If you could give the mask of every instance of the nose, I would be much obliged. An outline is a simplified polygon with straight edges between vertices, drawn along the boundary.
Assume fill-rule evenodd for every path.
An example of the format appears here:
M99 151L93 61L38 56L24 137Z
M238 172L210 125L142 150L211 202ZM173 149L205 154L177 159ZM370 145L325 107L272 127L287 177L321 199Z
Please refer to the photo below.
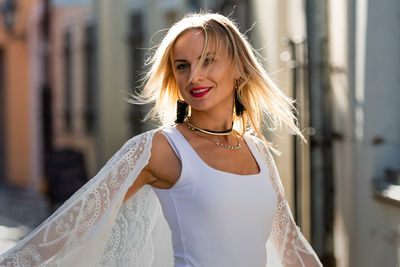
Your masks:
M195 83L201 81L205 79L205 71L202 67L198 67L197 69L197 63L195 66L193 63L191 70L191 75L190 82Z

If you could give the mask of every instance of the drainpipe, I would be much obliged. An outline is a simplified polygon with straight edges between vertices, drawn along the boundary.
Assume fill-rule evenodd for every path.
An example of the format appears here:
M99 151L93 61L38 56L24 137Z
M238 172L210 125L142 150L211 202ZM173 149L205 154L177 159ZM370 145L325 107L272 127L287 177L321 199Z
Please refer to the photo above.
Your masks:
M313 0L306 0L306 12L308 43L308 72L310 115L310 127L314 130L310 138L311 206L311 237L312 245L324 266L335 266L335 261L333 251L333 197L332 146L331 97L329 79L328 52L327 1Z

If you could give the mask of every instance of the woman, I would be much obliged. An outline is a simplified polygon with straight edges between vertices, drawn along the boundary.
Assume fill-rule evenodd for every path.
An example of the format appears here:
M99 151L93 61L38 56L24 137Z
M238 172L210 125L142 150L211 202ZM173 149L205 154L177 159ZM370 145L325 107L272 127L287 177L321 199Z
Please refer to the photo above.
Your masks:
M19 266L25 265L97 266L249 266L273 266L321 266L317 257L294 223L272 157L262 139L261 120L263 114L267 115L271 127L282 123L301 136L291 112L291 103L273 84L255 57L249 44L229 19L217 14L190 14L171 28L154 54L141 98L141 102L156 102L150 117L159 116L165 127L142 134L128 141L97 175L29 236L0 258L0 264ZM254 131L259 138L243 133ZM177 106L177 114L172 112ZM168 127L175 120L176 124Z

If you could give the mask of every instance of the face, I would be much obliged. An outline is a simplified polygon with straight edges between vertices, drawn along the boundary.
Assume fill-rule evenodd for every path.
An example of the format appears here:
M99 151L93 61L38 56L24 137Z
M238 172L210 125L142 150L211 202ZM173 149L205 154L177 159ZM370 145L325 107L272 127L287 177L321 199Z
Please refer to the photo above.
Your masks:
M193 30L185 33L176 41L171 54L171 59L174 76L181 94L186 103L190 105L193 112L199 111L228 110L232 112L234 97L234 82L239 76L230 59L227 52L224 48L219 51L206 51L206 57L203 65L198 67L199 61L203 51L205 38L203 32ZM196 72L193 71L197 68Z

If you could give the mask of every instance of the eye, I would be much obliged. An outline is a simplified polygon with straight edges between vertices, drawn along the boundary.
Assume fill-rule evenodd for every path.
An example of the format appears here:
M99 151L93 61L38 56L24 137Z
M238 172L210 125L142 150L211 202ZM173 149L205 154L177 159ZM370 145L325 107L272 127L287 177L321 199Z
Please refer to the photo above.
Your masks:
M183 63L181 64L176 65L176 69L179 70L184 70L188 68L188 64L185 63L184 65Z
M214 63L215 62L215 58L211 57L207 57L204 61L204 65L210 65Z

